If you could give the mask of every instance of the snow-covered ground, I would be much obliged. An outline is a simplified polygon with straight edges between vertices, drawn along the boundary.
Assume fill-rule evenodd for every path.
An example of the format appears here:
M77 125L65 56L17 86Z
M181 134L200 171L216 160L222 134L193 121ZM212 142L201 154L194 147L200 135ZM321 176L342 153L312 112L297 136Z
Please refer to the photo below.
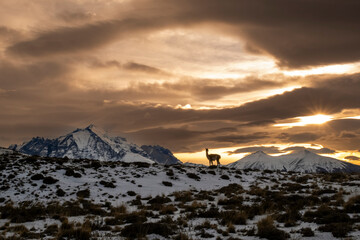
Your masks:
M360 178L358 174L321 174L289 173L278 171L241 170L233 168L190 165L178 165L168 166L144 163L107 162L92 160L79 160L33 157L6 151L0 157L0 209L1 213L0 226L0 239L16 235L23 238L77 238L81 235L85 239L92 237L97 238L122 239L146 236L149 239L260 239L261 232L258 227L259 222L269 216L273 219L269 228L272 235L276 235L280 239L288 238L299 239L305 238L304 228L315 235L306 239L336 239L338 233L353 239L360 239L360 199L354 198L360 194ZM342 234L342 229L348 229Z

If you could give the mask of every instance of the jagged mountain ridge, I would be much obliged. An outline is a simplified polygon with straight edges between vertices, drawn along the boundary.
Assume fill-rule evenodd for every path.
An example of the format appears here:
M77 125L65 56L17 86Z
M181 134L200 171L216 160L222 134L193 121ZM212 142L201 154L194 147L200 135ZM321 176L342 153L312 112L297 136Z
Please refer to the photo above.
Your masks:
M256 152L248 155L241 159L235 162L227 165L228 167L240 169L247 169L270 170L291 171L298 172L313 173L326 172L330 173L337 172L360 172L360 166L335 159L334 158L326 157L316 154L307 150L304 150L296 152L290 154L278 156L271 156L261 151Z
M68 134L55 139L51 139L36 137L27 142L26 142L21 145L13 145L9 148L30 155L36 155L50 157L57 157L61 158L66 157L74 159L79 158L85 158L103 161L113 161L136 162L146 162L151 163L158 162L156 158L151 157L147 152L137 145L129 142L123 137L112 137L102 130L92 125L91 125L83 129L78 129ZM171 154L173 156L171 152L168 150Z

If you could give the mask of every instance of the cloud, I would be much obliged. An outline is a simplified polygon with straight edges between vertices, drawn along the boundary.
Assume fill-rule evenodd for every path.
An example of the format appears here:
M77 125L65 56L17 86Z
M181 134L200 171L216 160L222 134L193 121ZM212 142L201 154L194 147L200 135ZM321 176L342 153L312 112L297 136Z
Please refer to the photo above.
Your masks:
M230 143L235 144L244 144L256 141L257 140L261 140L267 138L269 138L269 134L266 132L255 132L255 133L243 135L239 134L234 134L223 136L219 136L212 138L210 138L214 141Z
M96 49L112 42L121 37L125 38L129 34L140 30L145 31L148 29L153 29L163 25L161 21L153 19L152 21L141 20L137 19L125 19L123 20L103 21L99 21L95 23L78 26L71 26L63 27L40 33L34 38L26 41L20 41L7 48L7 53L14 55L21 56L42 57L60 54L72 54Z
M269 147L263 146L255 146L253 147L246 147L237 149L233 151L228 152L229 155L241 153L251 153L259 151L262 151L266 153L271 154L281 153L283 151L280 151L278 147L273 146Z
M189 100L194 101L203 101L220 99L227 96L234 94L259 91L268 88L280 87L284 85L284 82L280 82L268 80L253 79L249 78L245 79L204 79L188 78L184 77L177 81L160 83L142 83L144 82L133 83L129 88L121 90L120 91L123 96L135 95L141 97L147 96L154 97L164 94L165 96L169 95L166 101L167 103L169 98L173 100L179 99L185 102ZM171 75L159 69L143 65L145 66L133 68L130 70L143 71L150 74ZM123 68L123 64L118 67Z
M157 144L168 147L177 152L190 152L202 150L204 148L208 145L215 146L220 146L222 145L216 142L216 136L226 135L237 130L234 128L221 128L213 130L203 131L190 130L185 127L171 128L158 127L156 128L152 128L136 131L125 133L131 139L133 139L143 144Z
M282 148L282 152L285 152L290 151L295 152L303 150L307 150L310 151L314 153L321 154L331 154L336 153L336 151L328 148L315 149L313 148L308 148L296 146L294 147L290 147L283 149Z
M128 62L123 65L123 68L130 71L141 72L149 73L152 74L169 75L169 74L157 68L153 67L147 65L134 62Z
M246 147L237 149L234 151L228 152L231 156L231 154L246 153L252 153L258 151L262 151L269 154L285 153L289 151L295 152L303 150L307 150L318 154L331 154L336 153L336 151L328 148L315 149L313 148L307 148L299 146L289 147L281 150L277 147L273 146L269 147L263 146L256 146L252 147Z
M54 83L60 76L64 76L69 71L70 67L65 64L56 62L48 61L26 64L8 62L5 60L0 62L0 88L11 90L18 89L16 88L33 87L38 86L38 84L47 81L51 81Z
M287 141L295 143L304 143L314 141L320 138L320 135L308 132L304 132L304 133L291 134L287 133L282 133L277 137L280 139L285 142Z
M360 61L360 32L355 30L359 29L360 18L357 10L360 4L357 0L339 1L313 0L315 1L301 0L290 1L282 0L275 0L270 2L266 0L255 1L249 0L200 0L196 1L186 0L147 0L145 1L131 1L127 4L121 4L121 8L129 11L122 11L124 16L107 21L99 21L93 24L87 24L80 26L69 26L41 32L33 39L16 43L8 48L8 53L24 56L43 56L74 53L96 49L104 46L119 39L128 37L133 34L177 27L194 28L201 25L211 28L221 34L228 34L242 39L247 45L246 49L251 49L251 53L265 53L276 58L280 66L298 68L310 66ZM62 14L65 19L72 19L85 18L87 14L72 12Z
M0 24L0 42L4 42L8 43L12 42L17 41L22 37L22 33L14 29L5 26L1 26Z
M144 64L139 63L135 62L130 62L122 63L116 60L114 60L103 62L96 60L91 63L92 66L100 68L106 68L115 67L121 70L123 70L135 72L141 72L149 74L161 75L166 76L171 76L171 74L158 68Z
M358 61L360 60L360 48L358 44L360 40L360 33L355 30L359 28L360 18L356 10L360 4L357 0L343 1L336 1L316 0L312 1L302 0L289 1L283 0L268 1L264 0L257 1L247 0L201 0L197 1L185 0L175 0L171 1L163 0L137 1L137 6L145 11L147 6L157 6L152 8L154 13L164 15L168 14L170 18L185 22L190 26L197 23L212 25L213 29L240 37L246 41L252 52L265 52L275 57L278 61L279 65L289 67L300 67Z
M341 131L340 138L355 138L358 136L356 134L349 132L344 132L346 131L342 132Z
M66 10L59 13L58 12L58 17L66 22L72 23L75 22L82 22L89 21L95 18L96 16L97 15L93 12L87 11L82 11Z
M346 156L345 159L350 160L351 160L355 161L360 160L360 158L355 156Z

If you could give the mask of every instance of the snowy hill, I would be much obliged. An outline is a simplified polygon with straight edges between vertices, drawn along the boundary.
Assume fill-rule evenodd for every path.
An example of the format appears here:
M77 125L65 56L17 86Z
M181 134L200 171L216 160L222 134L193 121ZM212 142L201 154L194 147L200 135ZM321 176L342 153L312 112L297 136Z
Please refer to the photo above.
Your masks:
M228 167L240 169L248 169L271 170L289 171L300 172L345 172L360 172L360 166L359 166L342 161L332 158L318 155L307 150L303 150L298 152L297 152L286 155L277 156L277 157L267 155L267 154L261 151L256 152L246 156L243 158L235 162L228 165Z
M50 157L57 157L61 158L66 157L73 159L85 158L90 159L94 159L102 161L143 162L152 163L154 162L144 150L135 144L128 142L125 138L119 137L110 137L107 133L93 125L91 125L83 129L78 129L64 136L54 139L47 139L39 137L34 138L29 141L24 143L21 145L14 145L10 146L10 149L19 151L19 152L31 155L36 155Z
M360 178L360 174L333 174L329 173L317 174L274 171L243 171L234 168L214 167L186 164L167 165L143 163L127 163L120 161L108 161L30 156L7 150L0 154L0 239L222 239L226 240L235 239L260 240L264 238L264 221L270 232L268 239L360 239L358 210ZM300 154L292 154L287 158L300 164L300 160L309 158L314 159ZM259 152L248 158L259 161L266 158L266 154Z

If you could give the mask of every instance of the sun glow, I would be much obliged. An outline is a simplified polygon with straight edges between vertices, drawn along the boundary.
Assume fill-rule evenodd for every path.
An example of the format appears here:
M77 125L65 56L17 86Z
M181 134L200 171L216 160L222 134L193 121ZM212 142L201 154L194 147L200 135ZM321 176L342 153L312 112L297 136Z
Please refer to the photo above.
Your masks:
M322 124L327 122L333 119L333 117L329 115L317 114L318 115L309 116L305 116L294 118L298 120L296 122L286 123L282 123L276 124L273 126L280 127L284 127L289 128L297 126L304 126L314 124Z
M306 76L311 75L330 74L342 74L352 72L356 69L356 65L355 67L354 64L340 64L336 65L332 65L308 69L300 70L284 71L283 73L287 76Z

